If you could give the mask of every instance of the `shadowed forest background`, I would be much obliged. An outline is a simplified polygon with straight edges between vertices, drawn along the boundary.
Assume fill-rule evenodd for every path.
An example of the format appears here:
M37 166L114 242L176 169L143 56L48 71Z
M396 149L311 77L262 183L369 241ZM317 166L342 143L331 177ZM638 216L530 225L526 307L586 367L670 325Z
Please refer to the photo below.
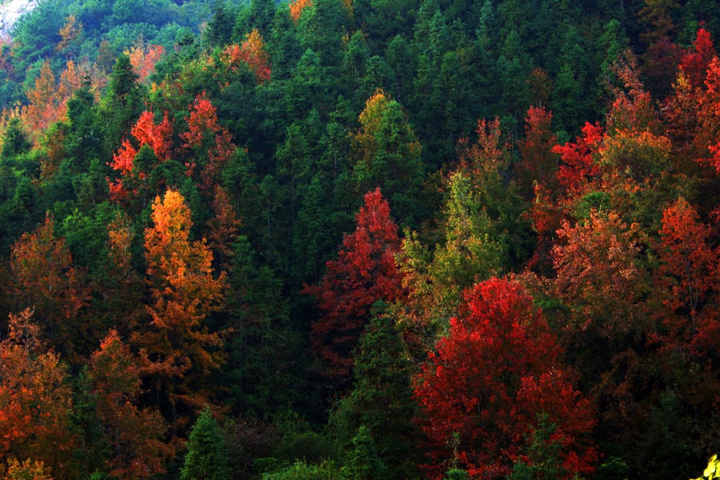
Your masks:
M44 0L0 47L0 479L199 479L285 480L504 479L510 480L688 478L699 474L720 447L720 61L713 43L720 37L720 5L711 0L295 0L291 1Z

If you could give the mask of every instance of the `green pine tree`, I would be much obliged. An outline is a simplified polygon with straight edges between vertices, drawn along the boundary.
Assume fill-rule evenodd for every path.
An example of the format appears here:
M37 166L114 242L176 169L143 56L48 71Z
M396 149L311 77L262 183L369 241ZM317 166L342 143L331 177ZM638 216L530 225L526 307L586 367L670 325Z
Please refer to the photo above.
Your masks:
M220 428L211 413L209 407L206 407L193 428L187 443L188 450L180 476L180 480L226 480L231 478L227 448Z

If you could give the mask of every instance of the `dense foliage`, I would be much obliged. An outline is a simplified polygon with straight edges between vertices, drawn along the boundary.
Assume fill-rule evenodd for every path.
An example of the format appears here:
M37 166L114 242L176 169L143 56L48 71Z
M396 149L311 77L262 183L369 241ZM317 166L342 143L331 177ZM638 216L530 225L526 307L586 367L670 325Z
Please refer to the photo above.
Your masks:
M236 479L557 479L688 478L703 469L720 444L720 61L713 42L720 38L720 6L709 0L530 0L294 0L290 1L44 0L0 47L0 478L49 479L231 478ZM715 475L715 456L704 476Z

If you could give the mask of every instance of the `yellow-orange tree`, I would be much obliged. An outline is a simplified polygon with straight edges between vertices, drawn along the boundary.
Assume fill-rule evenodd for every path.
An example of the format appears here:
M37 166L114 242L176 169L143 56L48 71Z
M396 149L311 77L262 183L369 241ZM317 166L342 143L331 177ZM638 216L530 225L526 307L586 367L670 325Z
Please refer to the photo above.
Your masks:
M150 326L134 337L146 361L145 371L155 377L157 390L167 395L170 419L175 428L185 426L187 409L200 410L209 400L208 374L219 367L223 362L221 334L210 330L206 324L208 316L220 309L226 282L224 273L215 279L212 267L213 256L205 241L190 241L191 213L180 193L169 189L162 199L158 196L152 206L152 226L145 230L145 255L147 266L147 281L150 299L146 308L152 319Z

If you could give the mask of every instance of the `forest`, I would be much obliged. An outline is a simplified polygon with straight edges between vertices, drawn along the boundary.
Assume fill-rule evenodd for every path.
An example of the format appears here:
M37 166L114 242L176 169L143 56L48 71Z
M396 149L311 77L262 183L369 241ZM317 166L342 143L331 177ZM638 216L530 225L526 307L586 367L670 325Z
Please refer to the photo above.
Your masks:
M43 0L0 46L0 480L591 480L720 478L720 331L720 58L714 44L720 37L720 3L706 0Z

